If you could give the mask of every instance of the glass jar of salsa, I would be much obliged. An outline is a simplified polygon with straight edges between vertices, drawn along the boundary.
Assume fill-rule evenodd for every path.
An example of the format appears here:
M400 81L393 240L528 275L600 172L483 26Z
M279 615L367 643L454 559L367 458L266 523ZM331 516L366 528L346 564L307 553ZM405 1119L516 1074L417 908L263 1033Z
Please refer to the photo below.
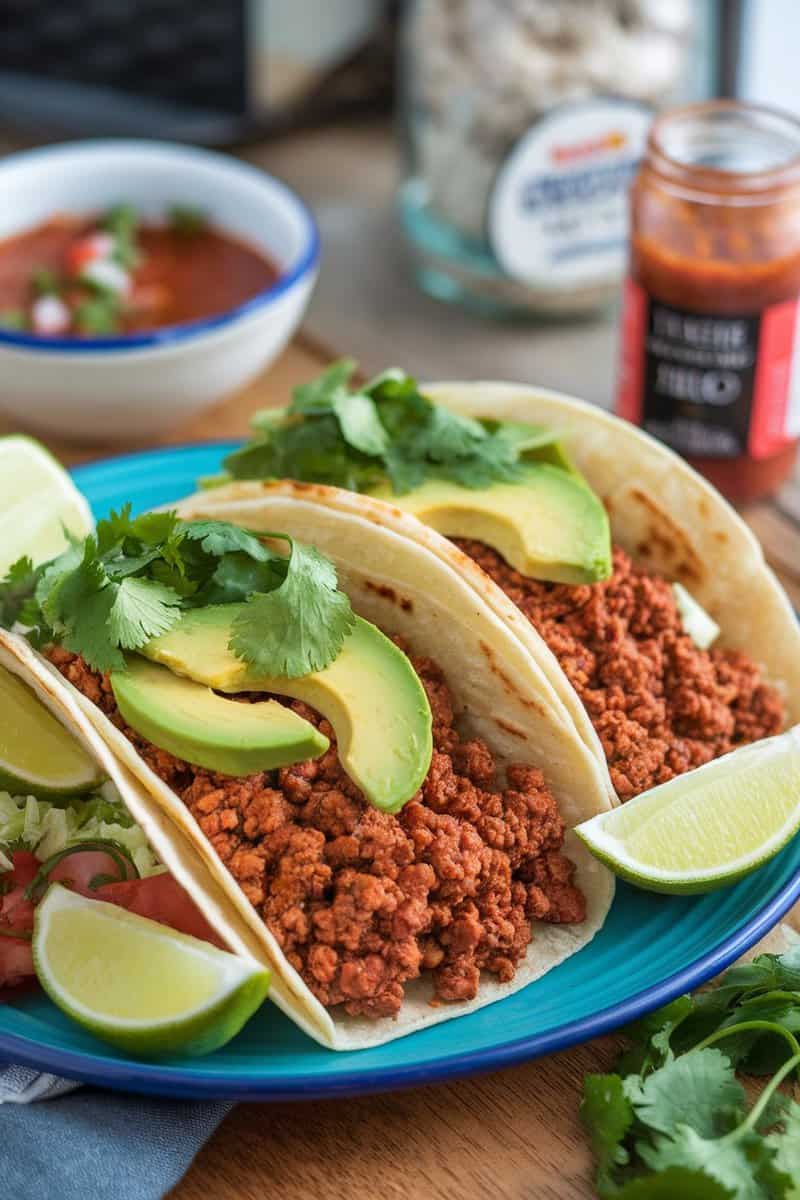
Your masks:
M686 457L734 502L745 502L775 491L790 473L796 459L800 422L800 122L779 112L735 101L714 101L666 112L651 127L646 154L631 193L631 259L623 306L617 410Z

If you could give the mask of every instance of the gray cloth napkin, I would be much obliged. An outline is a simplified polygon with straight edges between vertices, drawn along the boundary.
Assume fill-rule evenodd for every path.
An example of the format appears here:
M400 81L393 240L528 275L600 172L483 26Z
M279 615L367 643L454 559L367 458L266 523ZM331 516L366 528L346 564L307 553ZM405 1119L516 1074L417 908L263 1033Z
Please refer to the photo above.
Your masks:
M71 1200L159 1200L181 1179L198 1151L232 1106L228 1103L154 1099L86 1088L72 1093L78 1084L19 1066L0 1067L0 1195L15 1200L42 1200L50 1197Z

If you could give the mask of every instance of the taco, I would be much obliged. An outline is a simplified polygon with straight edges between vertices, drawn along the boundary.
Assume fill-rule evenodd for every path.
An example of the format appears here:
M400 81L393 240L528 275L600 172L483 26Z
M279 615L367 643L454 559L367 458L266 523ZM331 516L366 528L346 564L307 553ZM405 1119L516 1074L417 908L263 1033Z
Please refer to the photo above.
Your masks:
M31 677L67 692L71 711L103 739L110 777L138 790L139 804L186 846L192 897L228 945L257 956L273 970L272 998L313 1037L336 1050L374 1045L486 1005L524 987L586 944L601 926L613 896L613 880L570 833L571 826L609 806L598 764L564 715L544 674L533 676L525 648L455 570L431 551L368 517L275 495L248 515L248 526L208 519L186 522L167 512L132 518L127 509L98 524L96 534L40 568L18 563L0 590L6 621L19 616L42 655L20 644Z
M227 474L181 508L189 516L211 511L241 519L270 493L303 495L323 506L359 513L423 545L456 570L525 646L534 672L548 677L560 712L568 712L581 740L601 764L609 797L622 801L746 743L777 733L800 718L800 630L787 596L770 570L752 533L722 497L678 456L642 431L587 404L552 393L507 383L439 383L419 388L399 371L389 371L361 388L347 389L351 363L343 363L295 393L290 409L257 414L253 441L227 458Z
M210 880L199 894L194 880L202 874L202 860L180 832L172 827L147 791L118 761L63 683L21 637L0 629L0 709L12 746L31 721L40 758L60 754L72 778L67 791L31 793L30 786L19 787L6 775L0 793L0 989L13 988L35 977L31 940L36 909L51 884L60 883L81 896L111 904L249 959L256 944L246 927L221 916L227 905Z

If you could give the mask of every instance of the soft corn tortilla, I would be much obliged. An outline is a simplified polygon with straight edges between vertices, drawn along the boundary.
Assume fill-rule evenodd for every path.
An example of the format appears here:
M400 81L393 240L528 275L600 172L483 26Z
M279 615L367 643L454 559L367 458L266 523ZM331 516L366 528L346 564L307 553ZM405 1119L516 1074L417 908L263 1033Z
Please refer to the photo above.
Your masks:
M427 383L421 389L432 401L469 416L540 424L564 431L564 442L573 460L608 509L613 539L637 562L668 579L682 582L721 627L720 646L745 651L760 667L766 680L783 694L789 723L800 722L800 627L787 594L767 564L755 535L717 490L670 449L636 427L596 407L552 391L509 383L488 381ZM313 483L234 482L184 502L184 514L198 515L210 509L247 512L248 506L271 494L304 495L321 505L359 514L417 542L455 569L526 648L533 673L549 680L553 716L568 713L582 742L601 767L604 792L617 803L600 740L581 701L556 658L530 622L474 562L447 539L389 503Z
M341 587L349 594L355 611L390 634L405 636L415 653L431 656L443 667L464 735L482 737L494 752L500 771L509 763L531 764L541 768L569 827L610 807L599 764L576 735L574 726L543 672L534 669L525 647L466 581L434 552L386 526L379 505L378 518L280 492L228 505L214 492L198 498L196 515L234 521L256 531L280 530L316 546L336 563ZM587 944L602 925L613 898L613 876L571 835L564 847L577 866L577 881L587 900L587 920L572 926L534 922L533 940L512 981L503 984L485 973L477 998L467 1003L431 1006L431 982L424 977L406 986L404 1005L396 1018L371 1020L324 1009L285 959L272 935L220 860L183 802L149 767L100 709L75 690L21 640L3 634L1 645L19 660L27 679L69 715L69 722L92 748L103 745L103 764L163 860L231 946L268 964L274 972L272 999L311 1036L332 1049L348 1050L371 1047L475 1010L520 990ZM535 1022L535 992L531 998L531 1020Z

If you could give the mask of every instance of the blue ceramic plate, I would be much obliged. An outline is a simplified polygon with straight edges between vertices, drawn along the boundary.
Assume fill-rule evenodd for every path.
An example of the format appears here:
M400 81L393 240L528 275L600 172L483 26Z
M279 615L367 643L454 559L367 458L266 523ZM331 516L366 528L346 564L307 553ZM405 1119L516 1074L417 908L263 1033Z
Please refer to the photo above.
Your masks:
M623 1024L713 976L764 935L800 896L800 838L796 838L778 857L734 887L702 897L657 897L620 884L606 926L589 946L530 987L493 1006L376 1049L344 1054L327 1051L306 1037L269 1004L263 1008L233 1042L210 1057L198 1060L170 1060L154 1064L128 1059L79 1030L39 994L0 1007L0 1055L14 1061L117 1088L170 1095L275 1099L353 1094L425 1083L496 1068L563 1048ZM164 449L98 462L75 470L75 478L99 516L130 499L136 511L172 501L191 491L197 477L214 473L231 445L217 444Z

